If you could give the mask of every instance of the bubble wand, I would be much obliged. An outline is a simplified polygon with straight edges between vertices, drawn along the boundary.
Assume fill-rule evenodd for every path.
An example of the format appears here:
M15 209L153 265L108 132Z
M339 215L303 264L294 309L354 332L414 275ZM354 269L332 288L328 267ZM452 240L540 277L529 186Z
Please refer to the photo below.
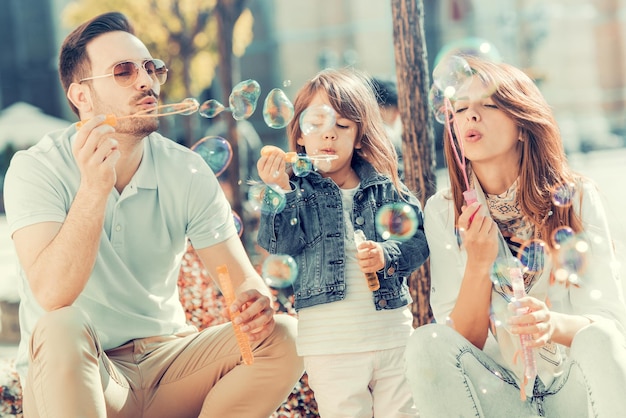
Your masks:
M465 156L463 144L450 100L473 76L473 72L466 60L460 56L452 55L440 62L435 68L433 72L433 80L434 84L431 89L429 96L436 118L439 122L445 125L456 161L459 167L462 171L466 190L462 193L467 206L477 201L476 191L470 187L467 175ZM442 108L444 112L442 121L441 115Z
M536 365L533 348L529 346L529 344L533 338L530 334L520 334L520 340L522 348L521 352L524 364L524 382L520 390L522 400L526 400L525 386L527 383L535 378L537 374ZM514 298L518 299L523 298L526 294L522 272L521 268L517 267L510 267L509 271ZM524 307L516 308L516 315L520 316L528 313L528 308Z
M178 103L160 105L139 111L131 115L117 116L114 114L107 114L104 123L112 126L116 126L118 120L132 118L152 118L178 114L188 115L197 111L199 107L199 104L196 99L188 98ZM76 123L77 130L79 129L91 119L83 120ZM159 113L152 113L156 111Z
M248 337L241 329L241 324L235 324L234 319L238 317L240 313L238 310L237 312L231 313L232 317L232 321L231 322L238 345L241 352L244 364L248 365L252 365L254 361L253 355ZM217 267L218 278L221 290L228 307L235 301L235 295L231 279L226 265L221 265Z
M284 161L290 163L296 163L298 160L307 159L314 163L325 162L329 162L338 158L338 155L326 154L309 155L299 154L293 151L288 152L284 152ZM267 156L272 150L276 149L283 150L279 148L271 145L267 145L262 148L260 152L262 156Z
M465 201L468 206L477 201L476 189L470 188L469 181L467 175L466 163L463 142L461 137L460 139L459 129L453 111L451 103L448 97L444 97L444 104L445 114L450 116L446 118L445 125L451 144L453 153L456 161L463 174L463 178L466 188L463 194Z
M380 283L377 274L373 272L368 273L364 273L367 280L367 283L369 290L374 291L380 289ZM367 240L363 231L359 229L355 229L354 234L355 241L357 248L357 252L359 245Z

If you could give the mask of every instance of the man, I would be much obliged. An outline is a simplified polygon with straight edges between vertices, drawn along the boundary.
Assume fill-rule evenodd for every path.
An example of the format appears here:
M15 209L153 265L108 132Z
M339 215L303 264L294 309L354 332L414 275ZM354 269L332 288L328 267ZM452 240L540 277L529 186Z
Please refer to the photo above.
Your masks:
M122 13L106 13L80 26L65 39L60 55L59 72L71 107L86 124L50 134L31 149L16 154L6 175L5 190L6 213L21 268L21 296L20 319L22 338L18 355L18 368L24 389L24 412L26 417L267 417L280 405L304 371L294 349L295 319L284 315L274 317L268 289L251 264L236 233L230 209L216 179L199 155L157 134L158 118L119 118L114 127L104 123L106 114L125 116L155 108L167 71L163 62L152 58ZM236 301L229 307L230 313L241 312L237 319L253 346L254 364L244 365L230 323L198 331L186 325L177 290L178 269L189 238L210 275L217 279L216 268L226 264L236 290Z

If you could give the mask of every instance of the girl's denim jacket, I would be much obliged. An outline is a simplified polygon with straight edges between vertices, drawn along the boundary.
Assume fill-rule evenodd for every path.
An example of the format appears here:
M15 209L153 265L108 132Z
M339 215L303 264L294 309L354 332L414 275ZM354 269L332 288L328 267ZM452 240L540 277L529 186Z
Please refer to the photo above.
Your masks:
M320 304L344 299L346 294L344 237L345 233L341 191L331 179L323 178L318 172L312 172L305 177L291 177L292 192L286 193L286 205L282 211L262 209L257 243L272 254L288 254L296 260L298 267L298 275L293 285L296 310ZM384 251L385 267L377 272L381 288L373 292L373 302L377 310L400 308L412 302L407 283L407 276L422 265L430 254L423 229L423 216L419 201L405 188L406 195L403 200L388 177L377 173L371 164L355 155L352 164L360 179L360 185L354 197L352 220L355 229L362 229L367 239L380 243ZM375 227L376 213L382 206L394 202L404 202L409 204L416 213L419 225L415 234L407 241L384 240Z

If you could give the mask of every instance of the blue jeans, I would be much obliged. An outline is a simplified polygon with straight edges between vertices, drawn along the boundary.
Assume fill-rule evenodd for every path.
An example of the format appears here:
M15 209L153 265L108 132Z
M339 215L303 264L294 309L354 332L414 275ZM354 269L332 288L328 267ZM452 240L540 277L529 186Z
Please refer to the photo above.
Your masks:
M594 323L580 330L575 337L563 372L546 388L540 379L536 380L534 390L524 402L520 398L520 390L512 374L446 324L430 324L417 328L411 337L406 351L407 359L407 377L421 418L463 417L510 418L532 417L567 418L590 417L611 418L621 416L626 412L626 341L623 334L609 321Z

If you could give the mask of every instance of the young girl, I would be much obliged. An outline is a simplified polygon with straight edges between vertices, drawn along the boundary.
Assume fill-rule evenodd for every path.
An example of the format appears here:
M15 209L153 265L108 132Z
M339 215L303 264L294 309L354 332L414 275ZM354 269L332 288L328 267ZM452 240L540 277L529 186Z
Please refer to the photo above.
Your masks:
M412 408L413 401L404 376L404 346L412 330L411 300L406 277L428 258L428 249L421 225L407 240L382 239L375 225L377 213L386 204L407 203L419 219L423 219L419 202L399 180L396 153L385 132L378 106L367 77L353 70L327 70L321 72L302 87L294 101L295 115L288 128L290 148L298 153L333 156L330 166L301 177L286 173L285 153L275 147L264 152L257 165L260 178L268 185L278 186L285 191L286 203L282 211L263 211L258 236L258 244L273 254L288 254L297 261L299 272L294 284L295 307L299 314L298 353L304 357L310 385L314 393L322 417L394 417ZM301 113L323 105L330 106L336 122L316 132L305 134L299 123ZM369 290L365 275L375 273L381 286L378 290ZM354 238L354 230L362 230L368 240L357 248Z
M407 373L421 417L588 417L615 417L625 415L626 345L624 334L626 315L611 238L599 194L591 182L575 174L567 166L559 131L549 106L530 78L513 66L466 57L473 74L452 103L466 159L470 187L477 192L478 202L465 205L463 195L465 187L462 168L456 162L449 136L443 139L452 187L431 197L425 207L425 228L431 251L431 304L437 324L423 325L413 334L407 348ZM528 296L514 295L498 264L515 256L526 262L522 285ZM559 237L562 232L582 238L582 254L566 247ZM526 339L529 355L526 362L520 338ZM510 271L520 276L519 266Z

